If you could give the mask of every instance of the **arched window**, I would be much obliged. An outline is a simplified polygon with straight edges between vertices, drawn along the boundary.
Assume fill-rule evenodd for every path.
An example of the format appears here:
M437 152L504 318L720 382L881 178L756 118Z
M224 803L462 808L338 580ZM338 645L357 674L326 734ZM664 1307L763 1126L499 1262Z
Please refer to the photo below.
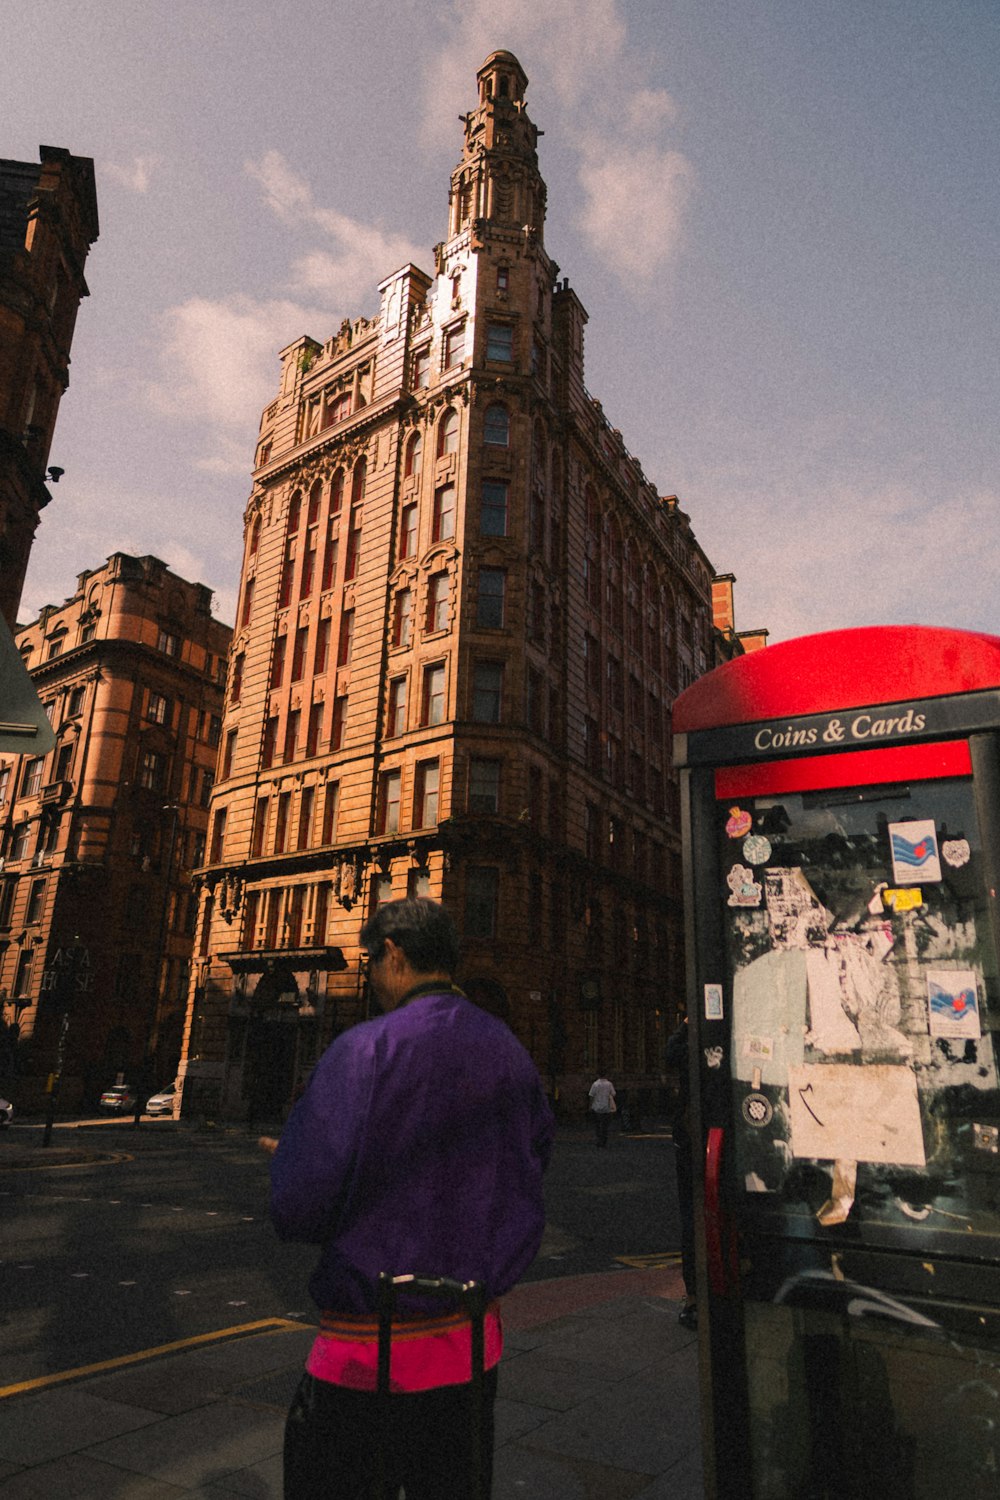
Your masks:
M362 458L356 465L353 474L351 499L352 507L360 504L364 498L366 478L366 460Z
M311 526L317 523L321 498L321 481L317 478L310 487L307 516L307 525Z
M249 547L249 556L254 557L257 553L260 541L261 519L259 515L253 521L251 529Z
M345 483L345 477L343 468L338 468L334 474L331 482L330 505L330 515L338 515L342 508Z
M456 451L458 446L459 420L457 412L453 409L449 408L442 417L438 429L437 454L439 458Z
M508 447L510 426L509 413L503 405L494 403L487 407L484 418L484 443L491 446Z
M296 533L299 529L301 508L301 492L297 490L292 493L289 506L286 531L288 535Z
M407 444L404 468L404 475L408 478L418 476L421 470L422 456L422 438L420 433L414 433Z

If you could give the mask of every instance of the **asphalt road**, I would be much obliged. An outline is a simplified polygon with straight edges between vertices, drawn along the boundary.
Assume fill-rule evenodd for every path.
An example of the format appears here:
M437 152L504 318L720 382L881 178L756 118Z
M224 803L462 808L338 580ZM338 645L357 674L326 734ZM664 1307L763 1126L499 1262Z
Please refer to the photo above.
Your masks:
M266 1318L311 1319L314 1311L305 1288L316 1251L278 1242L266 1218L267 1160L245 1135L210 1135L143 1124L138 1134L116 1124L99 1130L57 1131L54 1143L119 1155L119 1159L75 1166L51 1167L40 1150L28 1170L2 1171L5 1142L28 1138L17 1125L0 1142L0 1387ZM671 1144L664 1136L628 1139L615 1133L608 1150L598 1150L584 1130L560 1133L547 1183L548 1228L529 1280L611 1269L626 1259L660 1258L678 1246Z

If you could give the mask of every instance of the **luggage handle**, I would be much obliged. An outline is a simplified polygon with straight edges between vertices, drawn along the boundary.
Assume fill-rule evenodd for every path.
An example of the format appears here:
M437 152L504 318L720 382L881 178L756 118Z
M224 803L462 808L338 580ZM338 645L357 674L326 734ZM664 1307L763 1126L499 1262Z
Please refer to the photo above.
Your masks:
M469 1316L471 1328L471 1381L472 1415L471 1451L474 1487L470 1492L470 1500L479 1500L482 1495L482 1428L484 1397L485 1334L484 1323L487 1302L485 1288L476 1281L462 1282L449 1278L405 1274L396 1276L381 1271L376 1283L376 1307L378 1318L377 1375L377 1393L387 1404L390 1394L390 1375L392 1319L397 1307L397 1292L403 1290L422 1295L437 1296L455 1301ZM384 1442L380 1447L380 1478L384 1481Z

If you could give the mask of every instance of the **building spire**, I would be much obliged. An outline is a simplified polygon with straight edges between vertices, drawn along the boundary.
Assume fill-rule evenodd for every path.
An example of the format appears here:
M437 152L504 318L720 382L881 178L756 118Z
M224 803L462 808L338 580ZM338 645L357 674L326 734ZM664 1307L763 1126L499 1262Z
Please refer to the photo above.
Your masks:
M524 99L528 78L516 57L506 50L493 51L477 72L478 106L462 118L465 130L462 160L452 175L449 239L476 226L480 233L491 226L510 231L532 230L540 243L543 237L546 190L538 169L537 148L538 131L527 114Z

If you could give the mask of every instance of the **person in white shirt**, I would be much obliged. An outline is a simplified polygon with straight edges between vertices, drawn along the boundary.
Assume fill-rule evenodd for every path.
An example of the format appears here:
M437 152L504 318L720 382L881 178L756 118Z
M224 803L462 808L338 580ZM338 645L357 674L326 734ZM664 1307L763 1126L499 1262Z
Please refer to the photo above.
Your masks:
M607 1147L611 1115L616 1112L616 1093L613 1085L602 1072L600 1073L589 1089L590 1108L595 1128L596 1143L600 1147Z

